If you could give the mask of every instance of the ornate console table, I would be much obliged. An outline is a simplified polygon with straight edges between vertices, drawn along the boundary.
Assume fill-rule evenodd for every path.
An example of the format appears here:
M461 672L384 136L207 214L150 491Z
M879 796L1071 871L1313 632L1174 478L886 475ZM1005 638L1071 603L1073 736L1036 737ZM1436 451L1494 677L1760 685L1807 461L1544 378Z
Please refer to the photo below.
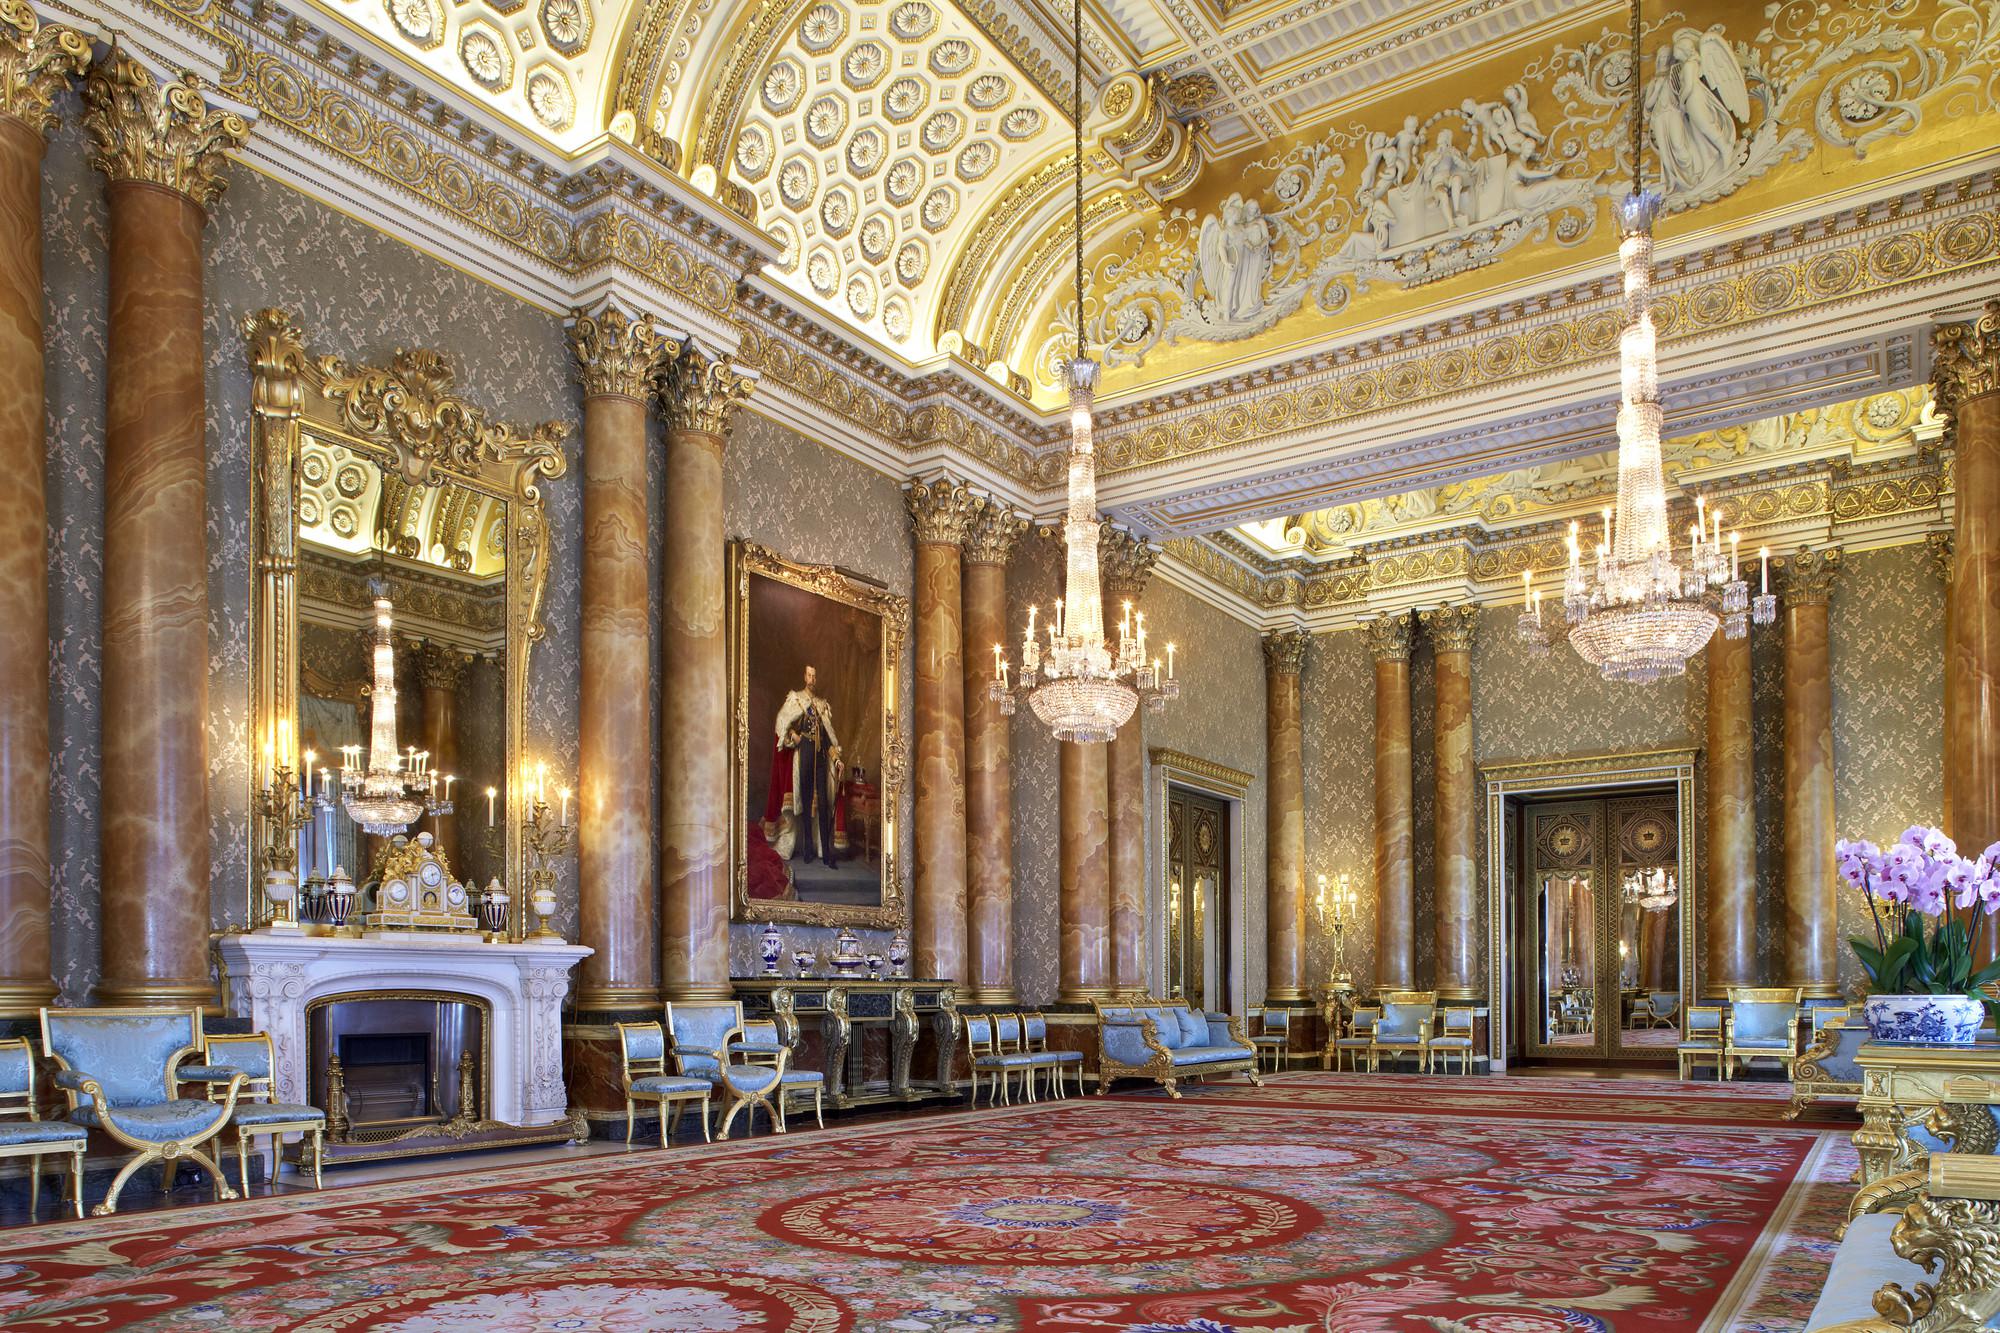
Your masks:
M821 978L752 978L732 981L748 1016L775 1019L782 1039L795 1050L795 1064L813 1067L797 1056L805 1020L816 1019L828 1105L835 1108L956 1095L953 1069L959 1028L954 985L942 981ZM886 1029L888 1049L887 1078L868 1077L862 1035L872 1028ZM913 1081L912 1066L926 1022L933 1033L936 1058L934 1078Z
M1861 1091L1857 1106L1864 1122L1852 1137L1860 1158L1860 1184L1865 1188L1910 1167L1920 1150L1905 1136L1904 1127L1939 1106L1958 1103L2000 1104L2000 1043L1982 1043L1970 1046L1931 1046L1867 1042L1859 1047L1855 1058L1862 1071Z

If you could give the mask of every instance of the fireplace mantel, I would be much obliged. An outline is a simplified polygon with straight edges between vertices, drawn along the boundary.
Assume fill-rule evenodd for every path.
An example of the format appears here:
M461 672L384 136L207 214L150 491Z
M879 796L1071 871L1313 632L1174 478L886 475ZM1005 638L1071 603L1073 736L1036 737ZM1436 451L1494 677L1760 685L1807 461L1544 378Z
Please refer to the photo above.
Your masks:
M251 933L220 936L217 943L224 970L224 992L230 1012L271 1035L275 1051L275 1088L279 1101L306 1101L307 1011L310 1004L329 997L403 991L449 992L479 997L491 1010L491 1105L485 1116L517 1126L543 1126L565 1120L570 1113L562 1071L562 1007L574 965L594 951L578 944L490 943L466 935L429 938L362 938Z

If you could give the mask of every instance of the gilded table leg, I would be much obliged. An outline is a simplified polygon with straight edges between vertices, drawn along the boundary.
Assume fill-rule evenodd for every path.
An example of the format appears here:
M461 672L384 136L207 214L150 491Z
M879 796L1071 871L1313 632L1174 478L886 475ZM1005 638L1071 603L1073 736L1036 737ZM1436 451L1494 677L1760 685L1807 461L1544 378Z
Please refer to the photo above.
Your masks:
M1870 1185L1894 1172L1905 1141L1903 1133L1904 1115L1894 1103L1864 1098L1856 1105L1863 1118L1863 1125L1853 1133L1852 1138L1860 1160L1860 1185Z
M940 1090L952 1089L958 1036L958 1022L955 1009L947 1007L935 1012L932 1021L938 1055L937 1080Z
M852 1106L846 1083L846 1059L850 1038L850 1026L844 1014L835 1011L831 1004L831 995L829 1008L822 1018L822 1034L828 1099L838 1110Z
M896 991L894 997L891 1027L891 1084L893 1093L901 1100L914 1100L916 1095L910 1084L910 1068L918 1031L918 1022L912 997L908 991Z

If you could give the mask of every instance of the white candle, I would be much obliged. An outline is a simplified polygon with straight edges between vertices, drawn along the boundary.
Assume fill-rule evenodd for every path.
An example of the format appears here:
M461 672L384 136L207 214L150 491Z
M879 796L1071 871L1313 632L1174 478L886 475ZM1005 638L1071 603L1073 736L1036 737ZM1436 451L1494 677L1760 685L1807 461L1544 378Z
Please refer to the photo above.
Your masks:
M567 826L569 822L569 804L571 793L570 788L564 787L559 789L560 808L559 819L559 826Z
M1524 608L1532 603L1532 570L1523 570Z
M1176 644L1169 642L1166 647L1167 656L1166 660L1167 668L1167 679L1175 679L1175 660Z
M1769 556L1768 547L1760 547L1759 553L1760 559L1760 593L1768 596L1768 564Z
M309 801L313 798L314 768L317 758L316 751L306 750L303 756L303 763L301 767L301 776L305 798Z
M490 786L486 789L486 796L488 804L488 825L489 829L495 826L495 816L497 788Z
M1731 562L1731 582L1738 581L1739 577L1739 553L1738 546L1740 539L1740 532L1732 532L1730 536Z
M449 803L451 799L450 791L451 785L455 779L454 775L447 774L443 776L444 788L444 802Z
M1720 527L1721 515L1721 505L1719 501L1717 508L1712 513L1712 522L1713 540L1719 543L1721 539Z
M1059 598L1055 600L1055 611L1052 628L1052 638L1060 638L1064 631L1063 623L1064 613L1064 606L1063 599Z
M1038 610L1037 606L1031 605L1026 637L1030 641L1034 639Z
M1004 683L1006 672L1006 666L1003 646L996 643L994 647L995 677Z
M1601 549L1608 550L1612 545L1613 532L1612 511L1608 506L1601 510L1604 537Z

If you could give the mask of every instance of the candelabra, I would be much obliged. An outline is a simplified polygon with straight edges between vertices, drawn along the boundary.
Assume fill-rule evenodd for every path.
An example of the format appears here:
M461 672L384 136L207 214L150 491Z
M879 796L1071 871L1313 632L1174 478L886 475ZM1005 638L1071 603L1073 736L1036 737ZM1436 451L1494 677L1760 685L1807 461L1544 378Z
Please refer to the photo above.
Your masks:
M552 812L546 797L546 765L538 765L535 778L525 786L529 810L522 827L523 850L526 856L527 905L537 919L537 928L526 938L539 942L566 942L548 925L556 909L555 874L549 862L568 855L574 850L576 830L569 811L571 792L567 787L559 789L560 810Z
M270 931L295 931L299 928L300 856L299 835L316 816L315 799L311 792L312 752L305 754L306 785L300 786L289 763L275 756L276 745L266 745L267 759L263 781L252 797L254 812L261 820L268 839L261 857L263 863L262 886L269 913L258 925Z
M1343 871L1330 886L1328 876L1318 875L1314 907L1322 930L1331 936L1333 944L1333 957L1329 965L1328 992L1333 993L1352 989L1352 975L1347 966L1345 936L1348 927L1358 915L1358 893L1352 886L1350 876Z

